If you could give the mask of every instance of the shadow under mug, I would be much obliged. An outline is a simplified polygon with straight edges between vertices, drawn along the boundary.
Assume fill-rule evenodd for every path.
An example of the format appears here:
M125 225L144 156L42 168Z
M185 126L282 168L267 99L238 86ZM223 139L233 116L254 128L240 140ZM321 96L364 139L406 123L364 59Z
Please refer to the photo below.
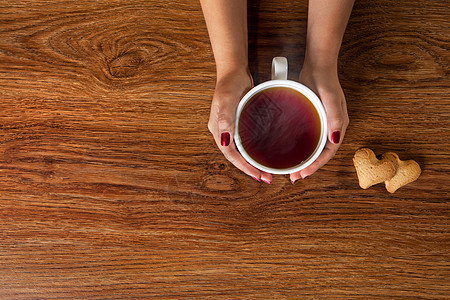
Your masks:
M234 140L238 150L247 162L258 169L273 174L290 174L302 170L314 162L324 149L327 139L327 120L325 111L321 102L317 95L307 87L300 83L295 81L287 80L288 68L287 58L283 57L275 57L272 61L272 69L271 80L262 83L251 89L241 100L237 108L236 117ZM273 88L280 88L290 90L300 93L311 108L312 106L312 111L317 117L318 126L320 126L319 133L317 134L315 146L309 155L304 159L294 165L279 167L274 167L266 165L251 156L247 150L245 145L247 144L244 137L241 137L240 129L245 127L251 131L253 126L243 125L242 122L243 112L257 97L270 89L273 91ZM263 123L269 119L278 118L284 112L280 110L272 103L272 107L263 107L265 103L276 101L276 99L265 99L261 102L254 102L253 106L260 105L252 110L262 115ZM283 150L279 153L270 153L271 156L284 155ZM292 143L300 143L295 147L302 147L302 141L292 141ZM278 132L267 132L267 134L276 136ZM262 142L263 147L259 150L264 152L264 142ZM278 115L273 117L275 109ZM256 124L256 127L261 126L261 124ZM280 131L286 132L285 129Z

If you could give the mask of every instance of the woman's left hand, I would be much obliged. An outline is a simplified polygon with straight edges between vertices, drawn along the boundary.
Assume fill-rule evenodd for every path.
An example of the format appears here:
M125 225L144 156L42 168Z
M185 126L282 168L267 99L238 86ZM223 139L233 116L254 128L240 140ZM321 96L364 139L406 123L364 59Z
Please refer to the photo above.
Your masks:
M333 158L335 154L342 142L349 122L345 97L337 75L337 70L322 68L317 68L304 64L298 80L316 93L322 102L327 116L328 138L324 149L320 156L308 167L300 171L290 174L290 178L293 183L297 180L311 175Z

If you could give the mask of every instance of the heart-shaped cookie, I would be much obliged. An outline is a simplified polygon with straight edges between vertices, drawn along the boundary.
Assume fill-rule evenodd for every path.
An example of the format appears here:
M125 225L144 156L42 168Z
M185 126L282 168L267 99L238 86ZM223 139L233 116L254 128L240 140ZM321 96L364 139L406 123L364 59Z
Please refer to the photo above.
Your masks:
M375 184L379 183L384 182L391 179L395 175L396 171L396 163L388 159L380 160L376 158L376 156L372 150L368 148L361 148L355 152L353 159L354 166L355 166L359 182L361 188L366 189Z
M397 169L395 175L390 179L385 181L386 188L390 193L394 193L398 189L403 186L414 181L419 177L421 173L421 169L419 165L416 161L412 160L403 161L399 159L398 155L393 152L387 152L382 155L382 160L390 161L397 165Z

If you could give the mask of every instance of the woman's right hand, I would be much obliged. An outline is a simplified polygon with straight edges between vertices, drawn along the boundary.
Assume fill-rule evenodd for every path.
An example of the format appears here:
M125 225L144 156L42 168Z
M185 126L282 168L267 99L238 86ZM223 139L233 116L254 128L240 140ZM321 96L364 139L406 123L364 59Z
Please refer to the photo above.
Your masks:
M242 69L234 70L226 73L217 78L216 86L212 102L208 127L213 136L218 147L230 162L239 169L248 175L259 181L261 180L270 184L272 180L272 175L256 168L249 164L241 155L238 151L234 142L234 138L236 115L236 110L240 100L253 86L253 81L249 71L246 67Z

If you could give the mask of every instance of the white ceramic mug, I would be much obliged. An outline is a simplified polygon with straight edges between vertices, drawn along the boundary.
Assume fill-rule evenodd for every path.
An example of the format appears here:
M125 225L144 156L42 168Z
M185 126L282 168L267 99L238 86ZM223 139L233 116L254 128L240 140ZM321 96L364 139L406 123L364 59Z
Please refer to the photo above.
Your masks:
M305 168L315 161L322 151L325 146L327 139L327 120L325 111L321 102L315 93L301 83L289 80L287 80L288 68L287 58L283 57L274 57L272 63L272 75L270 80L260 84L250 90L241 100L237 108L234 141L239 151L246 161L258 169L273 174L290 174L301 170ZM269 167L258 162L250 156L244 148L239 133L239 126L241 114L247 103L252 100L255 95L265 90L274 87L279 87L292 89L300 93L308 99L313 105L319 116L321 129L318 143L311 155L300 163L291 167L281 169Z

